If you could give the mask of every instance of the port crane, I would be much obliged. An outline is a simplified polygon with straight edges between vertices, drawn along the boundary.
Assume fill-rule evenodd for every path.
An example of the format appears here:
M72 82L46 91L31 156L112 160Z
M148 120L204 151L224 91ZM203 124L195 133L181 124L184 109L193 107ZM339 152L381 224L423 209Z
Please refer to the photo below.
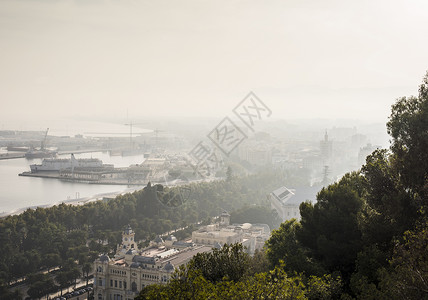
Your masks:
M129 123L127 123L123 125L130 126L130 148L132 151L133 147L132 136L132 131L133 133L132 129L134 125L142 125L145 123L133 123L132 121Z
M44 150L46 145L47 136L48 134L49 129L48 127L45 133L44 138L41 142L41 150Z
M132 130L133 126L138 125L146 125L147 123L148 122L142 123L133 123L132 121L123 125L130 126L130 148L132 151L133 147L132 136L133 131ZM157 129L159 128L155 128L153 131L155 138L155 148L157 148L158 140L158 134L161 132L165 132L162 130Z

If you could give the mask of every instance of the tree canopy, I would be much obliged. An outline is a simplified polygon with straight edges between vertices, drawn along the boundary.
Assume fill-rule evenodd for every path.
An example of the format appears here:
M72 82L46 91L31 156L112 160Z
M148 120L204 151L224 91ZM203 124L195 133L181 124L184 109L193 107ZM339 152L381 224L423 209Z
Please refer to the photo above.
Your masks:
M347 174L336 183L322 189L318 194L316 203L302 203L300 207L301 223L294 220L283 223L279 229L273 232L267 244L267 255L272 267L278 267L280 260L284 260L286 273L301 272L309 276L313 274L340 274L344 281L344 291L359 299L420 299L428 297L428 290L426 286L428 271L426 267L427 235L426 235L428 191L428 73L420 87L418 97L399 98L392 107L387 129L392 138L390 149L378 149L368 156L365 164L360 171Z

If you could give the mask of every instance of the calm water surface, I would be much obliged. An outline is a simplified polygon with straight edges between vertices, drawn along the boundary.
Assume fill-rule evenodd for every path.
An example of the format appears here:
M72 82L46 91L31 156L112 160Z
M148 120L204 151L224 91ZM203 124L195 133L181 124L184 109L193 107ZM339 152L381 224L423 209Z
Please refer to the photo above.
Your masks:
M72 199L94 196L98 194L116 192L122 192L129 187L125 185L102 185L79 183L67 182L55 179L37 178L18 176L18 174L26 171L30 171L29 164L41 163L42 159L38 159L28 160L23 158L21 159L0 160L0 213L13 211L20 208L53 204ZM97 153L75 154L76 158L86 158L91 157L100 159L105 163L113 164L117 167L126 167L132 164L141 163L144 159L143 155L125 157L117 156L111 156L106 152L95 152ZM59 158L69 158L71 155L64 155ZM143 187L132 187L136 189Z

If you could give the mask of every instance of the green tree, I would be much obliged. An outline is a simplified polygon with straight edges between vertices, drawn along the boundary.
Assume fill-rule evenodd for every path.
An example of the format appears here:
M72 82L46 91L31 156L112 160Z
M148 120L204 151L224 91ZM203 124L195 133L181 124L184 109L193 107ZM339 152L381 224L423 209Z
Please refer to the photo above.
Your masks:
M32 282L29 287L27 294L32 298L40 298L43 296L47 295L54 290L55 286L53 281L48 274L39 274L42 276L35 276L40 279L42 280Z
M428 200L426 187L428 176L428 145L428 72L419 89L419 97L400 98L392 107L392 111L387 126L388 132L392 138L392 142L391 149L394 154L394 166L397 172L400 176L400 180L414 197L413 200L417 206L426 206Z
M56 267L57 267L61 265L61 258L59 254L57 253L49 253L43 258L43 262L48 269L48 272L51 268Z
M361 232L358 224L358 215L364 203L362 196L366 193L362 185L363 179L360 174L354 173L346 174L339 182L322 189L317 196L317 203L313 205L307 202L301 204L300 208L301 216L301 226L296 234L298 241L309 250L309 258L314 259L319 262L330 272L340 271L345 280L349 280L350 276L355 268L355 261L357 257L357 253L362 249Z
M91 272L92 268L92 264L88 262L87 262L83 264L82 269L83 274L85 274L86 280L86 285L88 285L89 279L89 273Z
M198 270L203 276L203 277L212 282L220 281L225 277L233 281L239 281L246 273L250 266L250 258L248 254L244 252L242 244L236 244L230 245L226 244L220 249L214 248L212 252L199 253L193 257L192 261L188 265L187 270Z
M300 244L301 243L297 240L296 233L301 227L300 223L295 219L284 221L277 230L273 230L270 237L266 242L266 255L272 269L273 267L281 265L281 261L285 261L285 270L290 274L294 274L294 272L305 272L309 274L320 274L324 273L319 264L310 260L307 254L308 250Z
M427 258L428 242L428 222L425 222L414 230L408 231L404 234L403 242L396 245L389 269L385 268L382 273L382 280L380 283L381 290L386 294L389 299L428 299L428 262Z
M274 229L278 228L281 223L281 219L278 215L276 210L272 210L269 206L252 205L250 206L245 206L238 210L231 212L231 223L261 223L266 224L271 228L269 229Z

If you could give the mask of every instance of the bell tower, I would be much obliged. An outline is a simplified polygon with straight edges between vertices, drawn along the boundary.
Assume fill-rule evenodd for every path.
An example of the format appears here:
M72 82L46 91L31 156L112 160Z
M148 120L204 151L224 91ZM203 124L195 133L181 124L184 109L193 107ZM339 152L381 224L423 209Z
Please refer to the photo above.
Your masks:
M122 249L127 249L125 250L133 249L137 249L135 239L135 233L132 229L130 225L128 225L126 229L123 231L122 236Z
M220 216L220 226L229 226L230 224L230 215L225 211L224 210Z

